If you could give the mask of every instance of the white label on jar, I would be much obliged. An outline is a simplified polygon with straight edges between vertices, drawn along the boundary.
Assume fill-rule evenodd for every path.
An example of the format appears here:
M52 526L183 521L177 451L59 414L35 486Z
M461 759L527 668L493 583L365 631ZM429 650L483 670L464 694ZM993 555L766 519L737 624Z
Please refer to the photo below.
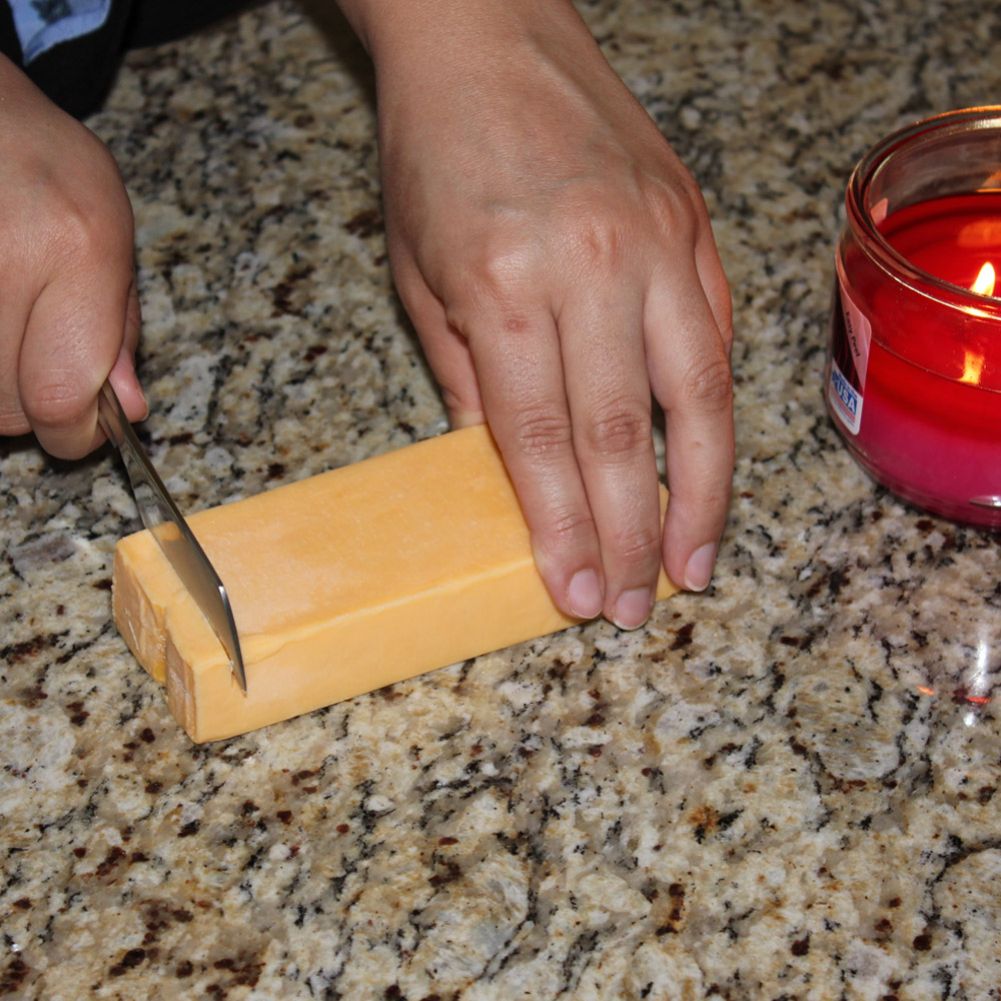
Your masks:
M833 411L851 434L858 434L862 417L863 395L871 337L871 323L849 296L839 268L838 280L839 302L832 304L831 361L828 397Z

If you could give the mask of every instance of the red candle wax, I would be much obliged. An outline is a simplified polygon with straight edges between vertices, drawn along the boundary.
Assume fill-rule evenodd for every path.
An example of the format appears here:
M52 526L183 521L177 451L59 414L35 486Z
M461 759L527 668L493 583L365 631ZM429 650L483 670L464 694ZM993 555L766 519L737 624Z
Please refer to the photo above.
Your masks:
M1001 528L1001 301L969 292L986 262L1001 272L1001 191L986 191L921 201L880 218L879 203L870 212L881 236L905 261L900 274L892 274L853 240L844 241L838 259L840 308L832 309L832 352L827 381L829 407L845 429L847 444L866 470L898 495L950 518Z

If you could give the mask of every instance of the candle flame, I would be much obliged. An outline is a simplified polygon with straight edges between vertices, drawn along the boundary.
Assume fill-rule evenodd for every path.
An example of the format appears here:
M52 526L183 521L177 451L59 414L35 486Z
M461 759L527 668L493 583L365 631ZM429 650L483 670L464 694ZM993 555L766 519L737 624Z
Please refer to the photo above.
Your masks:
M988 261L982 265L977 277L971 287L971 291L977 294L987 296L993 296L994 294L996 279L996 274L993 265Z
M960 377L961 382L973 385L979 385L981 381L985 360L984 354L966 349L964 353L963 371ZM986 296L994 296L996 277L995 269L990 261L985 261L981 267L976 278L970 288L976 294Z
M963 372L960 377L961 382L973 385L980 385L985 359L983 355L965 348L964 353L964 365Z

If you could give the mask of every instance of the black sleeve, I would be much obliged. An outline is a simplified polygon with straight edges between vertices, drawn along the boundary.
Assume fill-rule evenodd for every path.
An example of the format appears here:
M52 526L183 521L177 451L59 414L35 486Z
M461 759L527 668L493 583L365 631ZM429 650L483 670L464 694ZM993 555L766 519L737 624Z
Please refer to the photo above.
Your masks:
M82 117L98 109L113 81L124 52L124 42L132 0L113 0L106 22L94 32L60 43L38 56L25 67L20 42L16 33L10 7L4 0L0 0L0 50L21 67L29 78L55 103L76 117Z
M4 0L0 0L0 53L8 58L18 65L22 65L23 57L19 39L16 32L10 7Z
M162 44L183 37L253 5L256 0L176 0L170 3L164 3L160 0L134 0L126 40L126 47L130 49Z
M94 32L57 45L34 59L25 69L28 75L43 92L62 108L77 117L83 117L99 108L113 82L124 52L124 38L131 4L129 0L114 0L106 22Z
M54 46L25 65L9 4L4 0L0 0L0 52L12 59L47 96L65 110L77 117L83 117L99 108L113 82L122 58L127 49L157 44L180 37L251 5L251 0L176 0L172 4L159 0L113 0L107 19L101 27L90 33Z

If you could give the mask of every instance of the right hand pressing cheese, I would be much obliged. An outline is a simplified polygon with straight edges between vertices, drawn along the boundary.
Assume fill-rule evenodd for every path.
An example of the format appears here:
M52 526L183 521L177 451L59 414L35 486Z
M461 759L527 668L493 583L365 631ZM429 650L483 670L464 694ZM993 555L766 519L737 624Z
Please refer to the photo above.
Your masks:
M188 522L226 586L233 608L247 671L248 695L243 694L233 676L224 650L148 531L133 534L117 544L114 569L114 613L117 626L140 663L167 688L169 708L194 741L202 742L246 732L474 656L561 629L574 623L555 608L534 566L528 531L510 482L487 428L480 426L457 431L241 501L194 514ZM662 573L658 598L676 590Z

